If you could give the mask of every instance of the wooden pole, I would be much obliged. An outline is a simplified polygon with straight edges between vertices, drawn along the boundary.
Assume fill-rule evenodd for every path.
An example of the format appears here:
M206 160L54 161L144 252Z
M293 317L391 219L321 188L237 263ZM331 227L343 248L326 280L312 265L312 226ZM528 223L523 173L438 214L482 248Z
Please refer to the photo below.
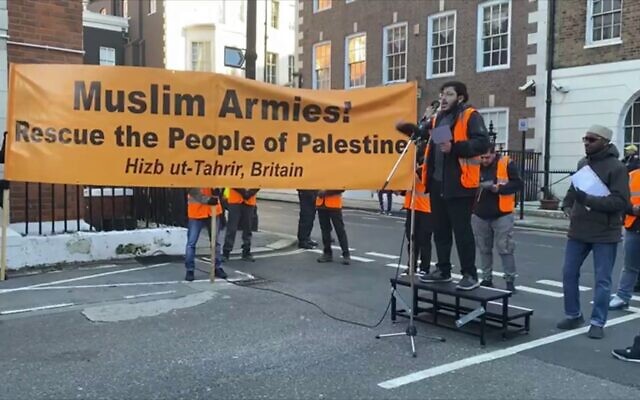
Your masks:
M211 255L210 260L211 258L210 282L213 283L215 280L215 273L216 253L217 231L217 223L216 206L211 206Z
M7 254L7 233L9 221L9 189L7 188L3 190L2 227L0 249L0 281L4 281L6 278Z

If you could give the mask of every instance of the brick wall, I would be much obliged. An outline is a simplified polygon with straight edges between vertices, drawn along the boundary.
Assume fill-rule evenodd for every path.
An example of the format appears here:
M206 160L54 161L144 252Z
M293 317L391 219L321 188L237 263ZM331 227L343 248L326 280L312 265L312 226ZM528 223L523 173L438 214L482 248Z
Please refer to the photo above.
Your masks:
M78 0L71 1L61 0L8 0L9 34L11 42L58 47L73 51L50 50L9 43L7 47L9 63L52 63L81 64L84 56L76 51L83 51L82 2ZM36 221L40 212L44 221L54 218L60 221L65 213L64 204L64 191L62 186L41 185L39 191L37 183L28 185L18 182L11 182L11 222L25 221L27 216L30 221ZM77 186L69 186L67 192L68 205L75 203ZM67 211L67 218L72 219L77 217L76 206L68 206Z
M312 62L313 44L322 41L330 40L332 44L332 89L344 89L344 62L345 36L354 33L354 22L357 22L357 32L367 32L367 87L382 85L383 27L394 24L393 13L397 12L397 22L408 22L408 62L407 81L417 81L422 90L422 98L418 103L418 114L422 113L427 103L437 98L441 84L449 80L458 80L467 83L470 96L470 104L478 108L509 107L509 148L520 148L520 135L517 129L517 119L534 117L534 109L526 107L526 94L516 88L526 82L527 75L535 74L535 66L527 66L527 34L536 27L528 25L528 13L536 7L528 1L511 0L511 56L509 69L487 72L476 72L477 5L485 1L477 0L444 0L444 11L457 10L455 76L446 78L426 79L427 21L429 16L440 12L440 1L434 0L373 1L359 0L349 3L334 1L331 9L313 14L313 4L311 0L304 0L299 15L303 19L300 26L301 38L298 45L302 48L301 56L304 87L310 88L312 84ZM417 25L418 33L414 34Z
M556 0L556 27L555 32L556 42L554 62L556 68L563 68L621 61L625 60L640 59L640 1L634 0L623 0L622 17L621 44L590 48L586 48L587 0Z

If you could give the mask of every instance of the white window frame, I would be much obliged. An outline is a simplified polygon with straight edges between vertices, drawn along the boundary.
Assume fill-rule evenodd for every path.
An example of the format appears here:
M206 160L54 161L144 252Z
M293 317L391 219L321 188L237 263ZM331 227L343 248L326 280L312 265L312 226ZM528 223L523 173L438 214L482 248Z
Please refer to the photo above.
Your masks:
M149 10L148 15L151 15L157 12L157 0L148 0Z
M117 63L117 57L116 53L115 48L103 46L99 46L99 65L103 65L107 66L116 65ZM102 60L111 61L106 58L108 57L103 57L103 52L108 53L113 56L113 63L103 63Z
M267 52L266 54L265 65L266 69L265 78L266 78L265 82L273 84L278 84L278 60L279 56L278 53L272 52ZM269 61L270 55L273 59L273 65Z
M213 48L211 40L201 39L197 39L193 39L188 41L188 45L189 47L187 52L188 54L188 71L209 72L214 72L214 67L212 57ZM209 60L204 60L208 63L209 69L199 70L194 69L193 62L194 53L193 50L195 42L202 45L208 47L209 56Z
M408 39L409 35L408 26L408 22L400 22L383 27L383 39L382 44L383 48L382 55L382 81L383 85L391 84L396 83L407 82L408 70ZM395 28L399 27L404 26L406 32L405 39L405 74L404 79L392 80L387 80L388 72L387 49L388 31Z
M509 141L510 137L509 132L509 125L510 121L509 119L510 109L507 107L492 107L488 108L477 109L478 113L483 117L485 125L488 133L489 130L490 120L485 119L483 113L498 113L505 112L506 116L505 117L505 146L503 150L509 150Z
M634 106L637 102L638 104L637 110L640 114L640 94L634 96L628 107L627 106L622 115L622 121L621 125L622 127L621 142L622 148L629 144L635 144L637 147L640 142L640 135L638 135L638 141L634 142L633 141L629 142L626 139L626 129L629 128L636 130L640 132L640 125L634 124L634 116L632 112L634 110ZM630 124L626 124L626 120L628 114L631 118ZM632 132L632 140L633 138L633 130Z
M269 27L272 29L280 29L280 5L281 5L279 0L269 0L270 2L270 10ZM275 15L275 19L274 18L274 13ZM275 13L273 12L276 11Z
M622 15L624 4L624 0L621 0L621 7L620 12L621 16L620 21L620 36L615 38L593 41L593 4L594 0L587 0L586 32L585 33L585 44L584 48L590 48L614 45L618 45L622 43L622 28L623 24Z
M456 57L457 19L457 10L448 11L432 15L428 17L427 42L427 55L426 78L429 79L455 76L456 64ZM435 74L433 74L433 54L432 50L433 42L433 20L453 15L454 19L453 32L453 68L451 72Z
M295 77L294 75L296 71L295 70L296 65L295 60L295 55L292 54L287 56L287 80L289 84L293 87L295 87L295 82L294 84Z
M312 78L312 89L318 89L318 84L316 74L316 48L324 45L328 45L331 53L333 51L331 41L325 41L319 42L314 44L312 50L312 62L311 66ZM328 82L329 84L327 89L331 88L332 81L331 76L332 72L331 61L331 56L329 59L329 75L328 73L329 78Z
M344 88L347 89L362 88L366 87L367 69L367 37L366 32L358 32L345 37L344 46L345 51L344 52L345 56L344 63ZM351 75L350 77L349 58L349 41L358 37L364 37L365 43L365 55L364 59L365 67L364 81L361 85L353 86L350 85Z
M321 9L319 7L319 0L313 0L313 13L316 13L328 10L332 8L333 4L333 0L329 0L329 6Z
M512 13L513 9L512 4L512 0L494 0L479 4L477 12L477 29L476 52L476 72L482 72L509 69L510 67L511 55L512 27ZM509 10L508 17L507 50L507 63L502 65L483 67L483 16L485 8L505 3L508 4Z

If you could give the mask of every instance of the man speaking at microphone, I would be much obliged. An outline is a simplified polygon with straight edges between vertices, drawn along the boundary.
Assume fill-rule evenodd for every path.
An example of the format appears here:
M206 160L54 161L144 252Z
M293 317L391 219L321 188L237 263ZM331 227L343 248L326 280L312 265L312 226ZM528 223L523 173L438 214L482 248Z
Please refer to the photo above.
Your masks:
M451 282L451 252L454 234L463 277L456 287L461 290L471 290L479 286L475 261L475 242L471 225L471 217L474 199L480 180L480 155L486 152L490 144L488 134L482 117L476 110L466 104L468 97L466 85L456 81L444 83L440 90L440 111L434 115L431 107L427 107L426 121L419 126L414 133L423 138L430 136L430 141L425 151L423 182L430 196L434 227L434 239L438 261L434 272L419 278L424 282ZM407 124L400 123L397 127L400 131L408 133Z

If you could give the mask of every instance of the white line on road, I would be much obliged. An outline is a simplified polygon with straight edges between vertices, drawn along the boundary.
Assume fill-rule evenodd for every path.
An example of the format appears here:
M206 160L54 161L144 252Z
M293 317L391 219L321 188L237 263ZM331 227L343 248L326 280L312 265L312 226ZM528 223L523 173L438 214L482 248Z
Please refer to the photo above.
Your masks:
M538 280L537 283L550 286L561 288L563 288L563 283L558 281L548 280ZM583 286L579 286L579 291L587 291L591 290L591 288Z
M387 389L394 389L412 383L429 378L465 368L470 366L507 357L528 350L586 333L589 327L585 326L580 328L560 333L503 349L471 357L413 373L379 383L378 386ZM640 314L638 309L633 309L633 313L608 321L606 326L611 326L623 323L640 318Z
M175 290L171 290L169 291L165 291L153 292L131 295L124 296L125 299L132 299L136 298L153 296L169 294L176 293L176 291Z
M337 250L341 250L341 247L337 245L332 245L331 248ZM349 251L355 251L355 249L349 247Z
M36 307L21 309L8 310L4 311L0 311L0 315L5 315L21 313L36 311L52 309L72 306L75 304L73 303L62 303L60 304L56 304Z
M396 268L400 267L398 268L402 269L408 269L408 265L401 264L399 265L396 263L389 263L384 265L387 267Z
M121 270L89 275L73 278L49 282L33 285L22 287L6 289L0 290L0 294L8 293L12 292L28 290L36 288L77 281L100 277L129 272L144 270L155 268L168 265L170 263L161 263L152 265Z
M376 261L375 260L367 258L356 256L350 256L351 260L353 260L366 263L372 262Z
M113 268L118 267L118 265L114 264L108 264L110 265L105 265L89 267L82 267L77 269L78 271L91 270L97 270Z
M556 292L542 289L535 288L524 286L516 286L516 289L520 291L525 292L536 294L544 295L556 298L561 298L563 297L563 293Z
M384 258L391 259L398 259L399 257L400 256L382 253L372 252L367 252L366 255L370 255L371 256Z
M370 220L377 221L380 219L376 217L370 217L362 216L364 217L360 217L365 220Z

